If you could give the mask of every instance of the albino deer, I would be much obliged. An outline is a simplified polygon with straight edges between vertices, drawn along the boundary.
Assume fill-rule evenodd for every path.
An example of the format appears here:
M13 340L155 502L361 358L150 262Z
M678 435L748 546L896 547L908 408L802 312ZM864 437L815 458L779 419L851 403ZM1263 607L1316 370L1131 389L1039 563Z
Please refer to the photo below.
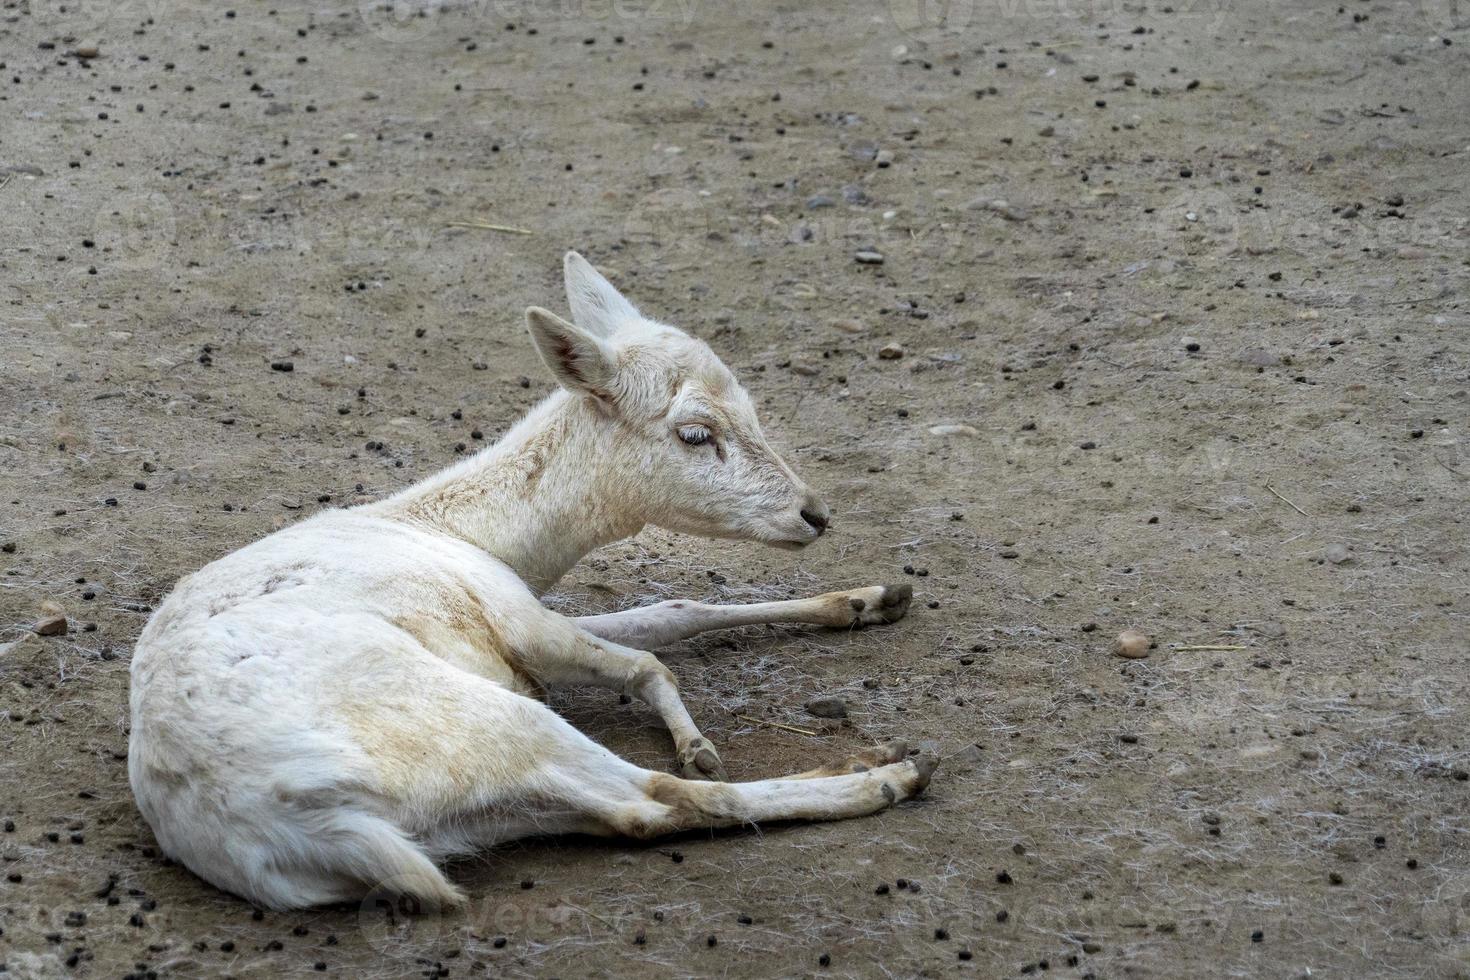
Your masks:
M357 900L378 888L408 895L431 908L459 904L464 896L434 864L444 857L527 835L568 832L639 837L773 820L847 818L875 812L923 791L936 763L893 742L831 766L777 779L727 784L721 760L683 705L670 671L647 650L717 627L801 621L834 627L893 622L908 610L909 586L870 587L798 600L727 606L675 601L608 615L568 618L546 609L537 598L587 552L651 525L799 550L823 534L830 512L765 441L748 394L704 343L644 317L580 255L568 253L564 271L573 324L537 307L525 313L532 340L563 389L547 398L490 448L382 502L314 516L233 553L182 580L149 621L136 646L131 672L130 778L139 806L165 852L210 882L266 907L285 908ZM637 767L588 739L538 699L551 684L597 684L637 696L658 712L673 737L682 778Z

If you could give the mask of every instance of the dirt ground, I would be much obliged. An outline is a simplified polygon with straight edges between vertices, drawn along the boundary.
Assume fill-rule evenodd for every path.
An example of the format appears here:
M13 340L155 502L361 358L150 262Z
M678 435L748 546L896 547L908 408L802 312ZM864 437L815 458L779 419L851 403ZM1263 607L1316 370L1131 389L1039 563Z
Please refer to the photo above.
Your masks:
M830 5L669 0L482 0L407 16L370 3L6 0L0 7L0 705L0 958L12 976L717 976L1470 977L1470 842L1467 483L1470 479L1470 11L1456 1L968 0ZM305 515L399 489L490 440L551 387L520 326L526 304L562 307L559 257L580 248L646 309L708 339L753 391L773 438L837 510L833 534L801 556L649 532L579 564L549 600L564 610L601 611L677 596L727 602L905 580L918 591L908 620L857 634L781 627L707 636L668 652L692 711L739 780L788 772L894 735L945 756L927 798L856 822L688 836L651 845L556 839L505 847L453 867L473 905L452 917L388 918L379 906L261 914L162 858L130 797L125 766L129 651L150 610L182 574ZM669 741L650 711L593 691L557 693L552 703L597 739L645 766L669 765ZM830 727L802 709L817 694L845 697L852 716ZM1129 627L1154 639L1147 660L1114 657L1111 641ZM70 617L67 636L33 635L50 602Z

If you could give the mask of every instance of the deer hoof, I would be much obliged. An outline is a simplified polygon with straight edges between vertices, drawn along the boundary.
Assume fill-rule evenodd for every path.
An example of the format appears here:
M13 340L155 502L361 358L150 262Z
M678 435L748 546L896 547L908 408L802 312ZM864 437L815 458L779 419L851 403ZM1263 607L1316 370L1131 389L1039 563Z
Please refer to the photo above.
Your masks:
M858 589L848 594L847 600L851 613L851 625L858 626L892 623L906 616L912 601L913 591L911 585L904 583Z
M701 738L692 740L683 747L679 753L680 774L683 778L725 782L729 781L728 775L717 753L707 740Z

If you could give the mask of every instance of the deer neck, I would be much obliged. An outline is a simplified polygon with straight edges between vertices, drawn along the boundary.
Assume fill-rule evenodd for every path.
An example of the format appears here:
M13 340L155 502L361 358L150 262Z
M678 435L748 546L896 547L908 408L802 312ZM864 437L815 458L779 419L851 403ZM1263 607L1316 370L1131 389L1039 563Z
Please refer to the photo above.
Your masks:
M493 446L377 505L382 516L408 521L465 540L510 566L538 595L550 587L584 555L605 544L634 535L645 525L636 480L612 467L608 442L617 437L617 424L583 399L560 391L538 405Z

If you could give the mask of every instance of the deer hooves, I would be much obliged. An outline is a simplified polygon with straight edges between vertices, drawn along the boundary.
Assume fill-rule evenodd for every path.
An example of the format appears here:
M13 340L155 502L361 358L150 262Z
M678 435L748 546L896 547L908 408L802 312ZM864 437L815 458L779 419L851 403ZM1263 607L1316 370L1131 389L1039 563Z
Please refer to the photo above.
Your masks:
M848 605L852 612L852 625L857 626L893 623L906 615L912 602L913 590L911 584L904 583L871 587L855 590L848 594Z
M682 778L729 782L728 775L718 754L710 743L702 738L695 738L685 745L677 755Z

